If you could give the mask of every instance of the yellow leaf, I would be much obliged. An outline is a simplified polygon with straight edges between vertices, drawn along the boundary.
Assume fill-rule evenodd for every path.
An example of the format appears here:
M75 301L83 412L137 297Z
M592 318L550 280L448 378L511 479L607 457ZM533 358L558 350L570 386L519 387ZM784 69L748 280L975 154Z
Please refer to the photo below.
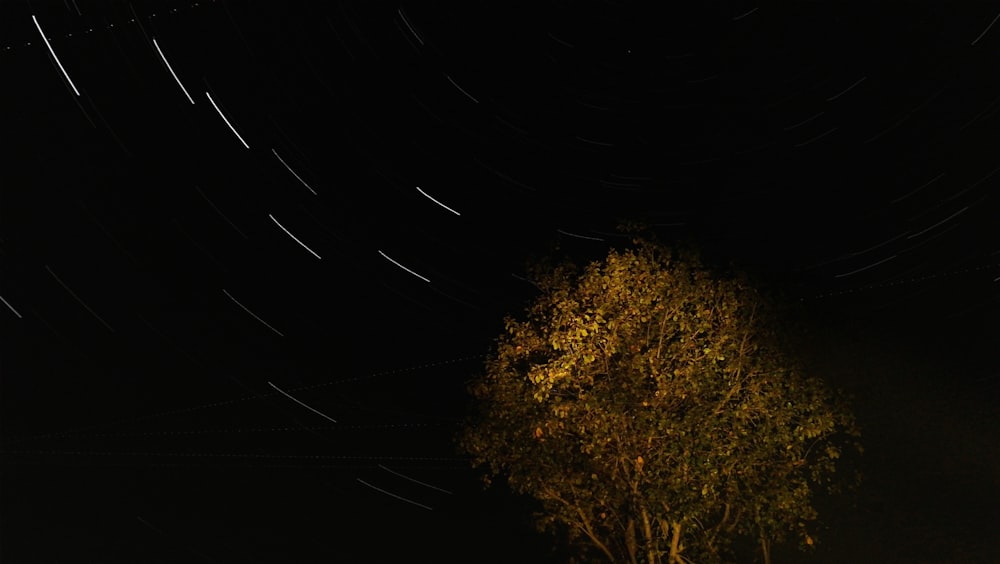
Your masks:
M535 431L535 437L537 438L542 436L543 432L541 428L539 426Z

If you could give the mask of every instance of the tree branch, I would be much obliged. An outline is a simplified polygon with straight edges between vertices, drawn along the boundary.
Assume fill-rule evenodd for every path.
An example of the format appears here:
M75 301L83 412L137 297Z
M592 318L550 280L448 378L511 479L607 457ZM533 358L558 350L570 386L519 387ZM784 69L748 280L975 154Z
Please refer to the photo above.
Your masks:
M679 310L675 309L670 311L665 311L661 322L659 340L655 358L659 359L662 348L665 331L665 328L667 320L671 315Z
M719 404L714 412L714 416L720 414L733 395L742 389L742 382L741 375L745 354L747 342L750 332L749 327L744 333L740 346L738 359L735 374L735 383L730 389L725 397ZM751 324L755 314L751 313Z
M570 523L580 530L608 557L609 561L613 563L617 561L611 550L598 538L596 533L593 529L587 516L579 505L571 503L558 495L549 488L545 488L544 494L553 499L567 506L570 510L574 510L579 517L579 521L575 523Z

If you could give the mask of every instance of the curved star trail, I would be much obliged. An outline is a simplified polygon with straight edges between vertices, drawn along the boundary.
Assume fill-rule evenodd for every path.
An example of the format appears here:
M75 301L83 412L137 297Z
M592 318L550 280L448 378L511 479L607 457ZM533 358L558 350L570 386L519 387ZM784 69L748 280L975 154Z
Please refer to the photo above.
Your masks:
M641 7L565 8L558 15L400 4L201 2L118 6L73 0L41 6L0 5L0 60L8 93L4 180L0 185L0 324L4 332L0 437L5 523L0 529L0 561L218 561L370 561L375 549L387 560L470 561L459 538L483 549L476 562L541 562L556 559L515 509L487 493L451 440L468 407L466 383L483 369L506 314L516 314L542 290L525 275L527 258L553 253L590 261L630 238L616 228L625 220L645 220L663 241L694 241L715 264L746 269L811 324L816 372L853 392L860 420L871 433L871 485L858 507L903 506L913 519L895 524L866 509L833 517L822 561L915 561L933 553L955 561L1000 561L987 524L1000 520L998 376L993 360L1000 309L1000 178L994 139L1000 129L1000 84L988 55L1000 45L995 11L964 4L944 12L925 2L903 10L801 5L793 12L746 2L726 8L679 7L668 20ZM409 524L389 543L369 544L371 529L388 522Z

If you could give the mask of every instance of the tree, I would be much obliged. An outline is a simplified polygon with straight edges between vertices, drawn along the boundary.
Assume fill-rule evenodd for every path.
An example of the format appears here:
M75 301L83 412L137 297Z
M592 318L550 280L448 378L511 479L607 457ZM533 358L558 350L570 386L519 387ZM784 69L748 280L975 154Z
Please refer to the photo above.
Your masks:
M569 262L535 268L532 275L541 293L521 321L509 317L481 376L469 383L475 408L456 440L461 450L482 470L486 487L502 476L513 491L535 498L541 505L535 519L540 530L561 533L587 557L633 563L718 561L732 555L732 538L752 538L769 563L771 544L795 536L804 550L816 543L814 494L820 486L835 492L840 482L832 480L846 446L861 451L860 433L844 399L808 373L788 348L775 307L741 275L712 273L693 252L635 238L632 249L615 250L581 270Z

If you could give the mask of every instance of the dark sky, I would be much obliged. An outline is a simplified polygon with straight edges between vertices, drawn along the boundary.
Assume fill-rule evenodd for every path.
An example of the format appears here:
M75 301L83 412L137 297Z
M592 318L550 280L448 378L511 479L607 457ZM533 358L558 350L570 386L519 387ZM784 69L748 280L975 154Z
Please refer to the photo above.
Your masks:
M996 348L1000 307L1000 157L1000 31L997 8L975 3L895 2L873 12L870 2L719 2L698 12L641 10L621 4L452 7L362 2L10 1L0 4L0 298L0 562L233 562L542 561L546 542L530 535L520 506L497 492L484 493L448 440L465 408L464 383L477 373L506 313L517 313L535 289L521 278L524 259L556 245L580 257L597 257L622 239L613 232L619 218L645 218L665 240L693 237L711 257L744 266L803 304L816 334L814 357L830 379L854 393L869 447L861 505L831 513L818 561L997 561L988 524L1000 519Z

